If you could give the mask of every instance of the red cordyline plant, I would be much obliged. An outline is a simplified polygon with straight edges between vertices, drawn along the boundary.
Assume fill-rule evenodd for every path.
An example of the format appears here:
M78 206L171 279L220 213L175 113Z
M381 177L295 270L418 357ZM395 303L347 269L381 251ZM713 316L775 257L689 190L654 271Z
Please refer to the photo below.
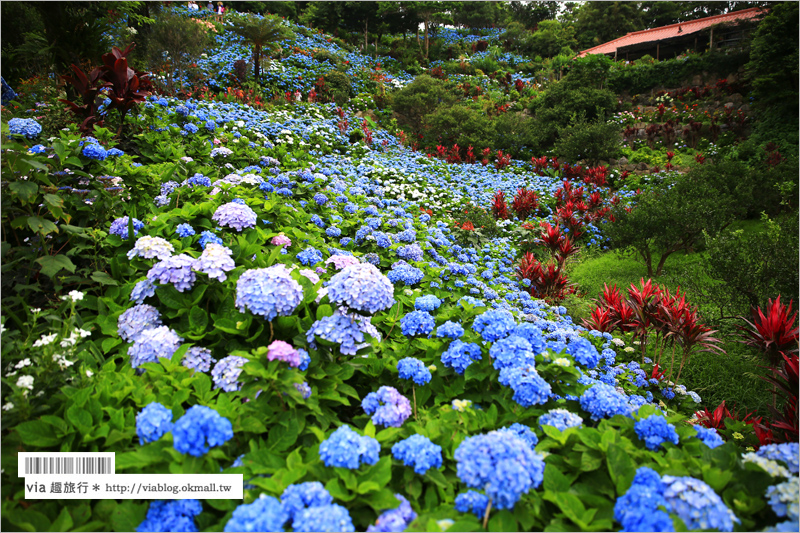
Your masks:
M522 222L529 217L528 216L538 209L538 197L534 191L521 187L517 192L512 202L511 207Z
M726 421L729 419L746 423L752 427L755 435L759 442L759 446L770 444L775 442L773 432L763 421L763 417L758 417L750 418L753 413L747 413L740 419L739 415L737 410L730 411L723 400L711 413L706 407L704 410L695 412L696 423L708 428L716 429L719 432L726 429Z
M779 411L774 405L770 408L775 420L771 425L773 429L778 431L782 438L776 437L776 441L789 442L797 442L800 436L798 428L798 390L800 384L797 353L788 354L782 354L783 364L779 367L769 367L773 375L768 377L758 376L772 385L775 392L780 394L785 400L783 412Z
M798 353L798 329L795 325L797 313L792 314L793 299L788 305L781 304L780 295L774 300L768 300L765 315L761 308L753 309L753 321L740 317L750 328L739 326L744 333L742 342L757 348L765 354L772 366L778 366L781 361L781 354Z
M517 269L517 274L520 279L527 279L531 282L529 289L532 296L543 299L551 304L563 300L568 293L574 292L574 288L570 286L568 279L564 274L559 264L550 264L544 265L539 262L532 253L528 252L523 257Z
M503 191L498 190L495 194L493 200L492 209L492 213L495 219L501 219L505 220L510 218L510 216L504 195Z

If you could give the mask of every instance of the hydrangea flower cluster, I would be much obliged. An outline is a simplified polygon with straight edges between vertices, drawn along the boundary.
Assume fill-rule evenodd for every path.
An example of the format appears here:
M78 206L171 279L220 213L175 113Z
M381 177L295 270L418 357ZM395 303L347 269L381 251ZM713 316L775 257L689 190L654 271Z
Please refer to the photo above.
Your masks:
M572 338L568 344L566 350L568 354L572 355L577 362L590 369L595 368L600 360L600 355L594 345L589 340L582 337L575 338Z
M394 263L391 269L387 274L388 279L393 283L396 283L402 281L407 286L411 286L420 282L424 277L424 272L420 269L416 268L401 260Z
M347 509L337 504L328 504L330 505L310 507L302 510L295 516L292 529L296 532L354 532L355 530L352 520Z
M494 506L499 509L511 509L524 493L536 488L542 483L545 466L542 456L532 450L526 442L510 432L493 431L488 433L466 438L455 451L454 457L457 462L457 475L469 487L483 490L492 500Z
M194 271L195 263L195 259L185 253L179 255L171 256L156 263L148 272L147 277L153 282L158 282L165 285L171 283L177 291L183 292L192 288L196 279L196 275Z
M133 289L129 299L137 304L142 304L146 298L154 296L156 287L149 279L145 279L136 284Z
M132 259L137 256L147 259L157 258L163 260L171 256L174 249L173 245L161 237L141 236L136 242L133 248L127 252L128 259Z
M313 323L311 327L306 333L306 337L311 346L316 348L315 337L318 336L323 339L340 345L339 350L344 355L355 355L359 349L363 346L365 332L361 323L352 317L337 310L332 316L324 317Z
M481 335L484 340L488 342L495 342L507 336L517 326L512 314L508 311L491 309L475 317L473 324L473 330Z
M781 461L786 464L789 470L793 474L798 474L800 457L800 445L796 442L787 442L789 443L771 444L760 447L756 454L761 457L775 461Z
M176 233L179 237L183 238L190 237L196 234L196 232L190 224L186 223L181 223L176 228Z
M186 353L182 361L182 365L200 372L206 372L210 370L212 363L217 361L211 356L211 352L209 349L201 347L191 347Z
M446 321L445 323L439 326L436 330L436 337L446 337L452 339L457 339L461 337L464 333L464 328L459 324L455 322L450 321Z
M129 229L129 216L123 216L125 217L117 218L111 225L109 231L110 234L117 235L126 240L130 236ZM144 228L144 223L136 218L133 218L133 230L134 236L138 234L138 232Z
M488 507L489 497L484 494L472 490L456 495L455 502L455 509L461 513L471 512L480 518L483 518Z
M32 119L16 118L12 118L7 123L10 134L22 135L29 139L34 139L41 133L42 129L41 125L36 121Z
M535 362L533 349L530 343L525 339L516 335L512 335L501 339L494 343L490 349L490 355L493 360L493 364L494 368L500 370L506 368L527 365L534 366Z
M664 417L658 414L654 414L637 421L634 426L635 431L640 440L645 441L646 446L649 450L656 451L662 447L663 442L667 441L671 442L676 446L680 440L674 425L668 423Z
M287 515L287 520L291 523L301 511L309 507L316 507L329 505L333 503L333 498L319 481L288 485L280 497L281 504Z
M84 146L82 151L82 155L90 159L101 161L105 160L108 155L107 151L100 144L89 143Z
M466 369L473 361L482 359L481 347L474 343L465 343L459 340L454 340L449 346L447 350L441 355L441 361L447 367L452 367L457 374L463 374Z
M610 417L618 414L627 415L630 413L631 409L626 396L620 393L613 387L604 383L596 383L582 394L579 401L582 409L591 415L591 419L596 421L606 417Z
M664 496L664 486L658 473L647 467L640 467L636 473L632 485L624 495L617 499L614 509L614 518L623 525L623 532L652 531L675 531L668 512L673 509Z
M533 450L538 442L538 438L531 428L519 423L515 423L510 426L502 428L496 431L505 432L509 432L517 436L529 445L532 450Z
M403 465L413 467L416 474L423 475L429 468L438 468L442 466L442 450L441 446L435 444L426 437L419 434L415 434L407 438L396 443L392 447L392 453L394 458L403 462Z
M122 340L126 342L135 341L139 334L145 330L154 328L162 325L160 314L155 307L145 304L139 304L127 310L121 314L118 320L118 333Z
M274 340L268 347L268 352L267 357L269 361L278 360L286 362L292 367L297 368L301 362L300 352L287 342L279 340Z
M229 202L218 207L215 211L212 217L212 221L217 222L220 226L233 228L240 232L244 229L248 228L255 227L257 220L257 214L248 206L233 202Z
M720 436L715 428L707 428L696 424L695 428L697 432L696 437L699 439L710 448L713 449L724 444L724 440Z
M377 463L379 457L380 445L378 441L371 437L359 435L347 425L343 425L331 434L331 436L320 444L319 450L320 458L327 467L341 467L351 469L356 469L363 463L370 465Z
M278 316L287 316L291 314L303 299L303 289L290 275L285 266L280 264L265 268L246 270L237 281L235 305L241 313L248 310L254 314L264 316L266 320L271 321Z
M235 263L232 258L232 250L222 245L215 243L208 243L200 256L195 262L193 269L198 272L206 273L211 279L215 279L221 282L227 279L225 272L229 272L235 268Z
M219 360L212 371L212 378L214 382L214 388L220 388L226 392L233 392L241 389L242 383L238 379L244 365L248 360L244 357L229 355Z
M146 532L187 531L197 531L194 517L202 512L202 503L195 499L181 499L179 500L159 500L151 502L145 520L138 526L136 531L141 533Z
M223 240L212 232L207 230L202 232L200 236L199 243L202 249L205 249L208 244L213 243L223 245Z
M664 485L664 497L674 511L684 522L690 530L697 529L727 531L733 531L733 524L739 520L716 493L703 481L690 477L663 476L662 481Z
M766 494L769 503L775 513L779 517L787 517L787 521L795 525L798 523L800 507L798 501L800 497L800 479L796 476L792 476L788 481L768 487Z
M328 296L331 302L337 303L351 309L370 314L390 308L395 302L393 294L394 287L387 277L382 274L376 267L368 263L361 263L348 266L332 277L328 286Z
M167 326L161 326L142 330L134 340L134 344L129 348L128 353L132 367L137 368L145 363L153 362L157 362L159 358L170 358L181 344L183 339Z
M549 383L540 376L533 365L525 365L527 366L510 367L506 367L501 370L498 381L503 385L512 388L514 391L513 400L524 407L529 407L533 405L538 405L546 403L552 394L552 389Z
M174 442L174 448L181 453L191 455L195 457L201 457L207 453L210 448L222 445L233 437L233 431L231 422L217 413L214 409L205 406L195 405L190 408L175 424L172 431Z
M441 300L434 295L426 295L416 298L415 303L415 309L421 311L431 312L439 308L441 304Z
M583 424L583 420L580 416L565 409L557 408L558 409L553 409L540 416L538 422L541 427L547 425L552 426L561 431L563 431L571 427L581 427Z
M416 384L421 386L429 383L432 378L431 371L427 368L423 362L418 359L410 357L406 357L398 361L397 367L400 379L412 379Z
M411 414L411 406L409 400L398 392L394 387L382 386L375 392L369 393L362 401L361 405L365 412L372 415L372 422L377 426L396 427L400 427Z
M141 445L159 440L165 434L172 430L173 425L172 420L173 416L171 411L161 404L157 402L151 402L140 411L136 416L136 432Z
M432 332L435 326L434 318L427 311L414 311L405 315L401 320L401 329L404 336L427 335Z
M332 256L325 261L325 264L328 265L333 264L336 270L341 270L347 266L360 264L359 260L353 256L336 254Z
M400 532L405 530L417 517L417 515L406 498L399 494L394 495L401 503L397 508L385 511L378 517L375 524L368 526L367 532Z
M262 493L253 503L239 505L233 512L231 518L225 525L224 532L283 531L283 527L288 519L288 514L277 498Z
M322 253L318 250L312 247L309 247L297 254L296 258L302 264L306 266L312 266L322 261L323 259Z

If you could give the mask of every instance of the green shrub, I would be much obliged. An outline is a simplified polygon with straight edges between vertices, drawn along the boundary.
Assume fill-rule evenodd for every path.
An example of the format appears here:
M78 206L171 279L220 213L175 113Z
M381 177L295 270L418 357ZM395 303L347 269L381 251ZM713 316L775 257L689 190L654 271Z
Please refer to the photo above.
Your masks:
M325 61L329 62L332 66L336 66L342 63L342 58L338 56L325 49L315 49L313 55L313 57L315 60L320 62Z
M423 74L419 76L412 82L394 94L393 101L393 108L400 115L399 122L410 126L416 130L421 128L424 116L432 113L439 107L446 107L453 104L457 98L450 88L450 84Z
M575 162L582 159L592 166L598 165L601 160L607 160L618 156L621 145L619 126L613 123L608 123L601 118L591 122L581 121L566 127L559 129L559 139L555 142L554 153L561 159Z
M339 106L343 105L355 94L350 77L346 74L338 70L330 70L323 77L329 96Z
M440 144L449 147L456 143L461 147L473 146L475 153L488 146L494 136L494 124L486 114L480 110L463 105L456 105L451 107L440 107L433 113L425 117L424 141L427 146L434 146Z
M471 60L471 64L477 69L482 71L485 73L493 73L501 68L498 62L494 59L489 56L482 56L484 57L474 58Z
M540 138L536 135L535 120L521 113L507 112L500 115L494 119L494 129L495 133L493 147L501 148L516 158L529 159L536 150Z

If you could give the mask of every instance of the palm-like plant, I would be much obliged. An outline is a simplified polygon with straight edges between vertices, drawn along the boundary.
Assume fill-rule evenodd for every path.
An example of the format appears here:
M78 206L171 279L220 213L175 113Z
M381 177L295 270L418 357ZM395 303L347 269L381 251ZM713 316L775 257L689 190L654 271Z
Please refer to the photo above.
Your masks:
M277 47L277 41L289 38L294 34L283 24L283 20L280 17L269 15L262 18L249 17L238 19L234 21L232 30L253 46L254 73L256 81L259 81L260 69L260 61L265 50L271 49Z
M782 354L798 353L798 328L794 327L797 313L792 314L793 299L787 306L780 303L780 294L774 301L768 300L766 316L760 308L753 310L753 323L743 317L740 317L750 328L739 327L744 333L742 342L755 347L764 352L773 368L781 364Z

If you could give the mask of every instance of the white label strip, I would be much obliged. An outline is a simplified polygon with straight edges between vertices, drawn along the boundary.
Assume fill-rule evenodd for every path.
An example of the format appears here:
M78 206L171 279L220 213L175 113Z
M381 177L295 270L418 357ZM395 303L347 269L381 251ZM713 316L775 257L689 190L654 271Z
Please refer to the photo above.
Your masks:
M25 481L25 499L216 499L243 499L243 474L117 474L88 476L80 475L44 475L28 476Z
M24 477L36 475L79 475L84 476L107 475L115 473L115 452L19 452L18 457L18 477Z

